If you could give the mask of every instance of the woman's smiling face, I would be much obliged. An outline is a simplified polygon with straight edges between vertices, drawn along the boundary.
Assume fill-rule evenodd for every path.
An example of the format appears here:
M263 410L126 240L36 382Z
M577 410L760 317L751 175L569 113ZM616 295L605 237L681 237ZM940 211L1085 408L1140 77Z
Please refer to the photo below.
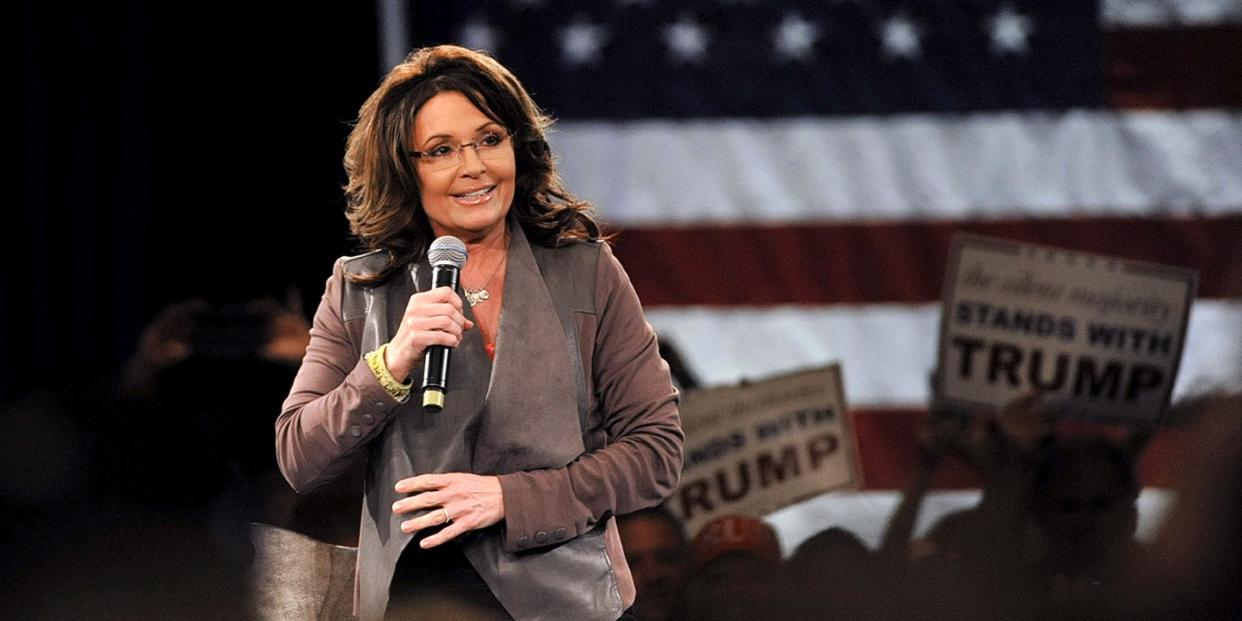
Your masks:
M436 236L453 235L467 242L480 241L497 234L503 234L505 220L514 196L516 169L512 140L506 139L483 158L476 147L494 140L498 136L507 136L507 130L480 110L463 94L452 90L434 95L417 112L414 121L414 149L425 154L446 145L475 144L460 148L460 157L450 157L453 165L437 170L424 157L415 161L420 187L422 207Z

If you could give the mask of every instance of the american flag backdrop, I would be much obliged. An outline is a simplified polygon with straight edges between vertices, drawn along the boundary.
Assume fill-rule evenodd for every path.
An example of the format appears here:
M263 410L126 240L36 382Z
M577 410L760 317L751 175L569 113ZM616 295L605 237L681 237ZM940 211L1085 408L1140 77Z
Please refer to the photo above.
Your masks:
M414 44L456 43L489 50L516 73L540 104L558 119L551 142L571 191L595 203L607 225L619 232L615 246L658 332L679 349L692 372L707 386L841 361L847 399L863 423L858 426L868 487L901 487L883 446L900 417L925 407L935 354L940 290L951 234L963 231L1194 268L1201 276L1176 394L1242 382L1242 4L1234 0L1111 0L945 1L841 0L770 2L743 0L577 2L549 0L410 4Z

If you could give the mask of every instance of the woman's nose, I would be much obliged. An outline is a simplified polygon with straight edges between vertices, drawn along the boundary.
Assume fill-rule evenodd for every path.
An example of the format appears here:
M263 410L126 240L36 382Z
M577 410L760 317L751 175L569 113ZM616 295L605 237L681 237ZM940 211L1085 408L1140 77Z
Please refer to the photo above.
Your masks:
M461 165L461 173L473 176L481 174L486 170L486 166L478 153L476 145L470 144L463 145L460 151Z

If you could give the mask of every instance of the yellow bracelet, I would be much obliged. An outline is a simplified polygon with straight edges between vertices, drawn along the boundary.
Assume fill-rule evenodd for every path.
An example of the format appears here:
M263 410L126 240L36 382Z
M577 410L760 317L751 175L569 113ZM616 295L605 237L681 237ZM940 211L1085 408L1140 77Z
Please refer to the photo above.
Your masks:
M384 389L399 402L405 402L409 397L413 385L413 381L403 384L394 378L384 362L385 353L389 343L385 343L376 350L365 355L365 359L368 366Z

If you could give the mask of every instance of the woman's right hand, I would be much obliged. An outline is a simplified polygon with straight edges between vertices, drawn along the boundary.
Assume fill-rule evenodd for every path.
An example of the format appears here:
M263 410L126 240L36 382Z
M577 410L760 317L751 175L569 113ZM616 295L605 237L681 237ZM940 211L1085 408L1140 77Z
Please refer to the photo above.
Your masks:
M464 331L472 328L474 324L464 316L461 297L449 287L440 287L411 296L396 334L391 340L385 353L385 364L395 379L405 382L422 359L427 347L433 345L441 345L452 348L460 343Z

